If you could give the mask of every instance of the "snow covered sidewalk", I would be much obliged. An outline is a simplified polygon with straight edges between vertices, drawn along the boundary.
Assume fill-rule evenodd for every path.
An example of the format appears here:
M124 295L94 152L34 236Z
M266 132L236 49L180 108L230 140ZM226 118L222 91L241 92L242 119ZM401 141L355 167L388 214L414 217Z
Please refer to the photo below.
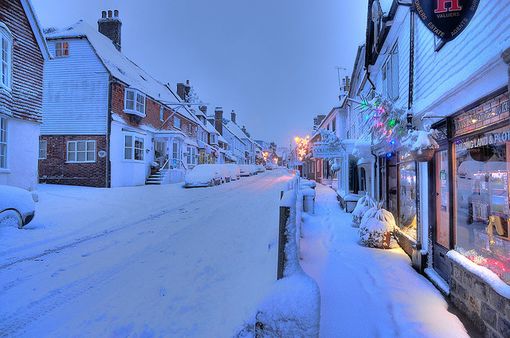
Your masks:
M409 258L401 249L387 250L369 249L358 244L358 229L351 228L351 215L345 213L339 208L335 192L327 187L318 184L315 215L304 214L303 235L301 246L302 268L319 284L321 295L321 337L468 337L465 328L456 316L447 311L447 304L442 296L429 281L412 269Z

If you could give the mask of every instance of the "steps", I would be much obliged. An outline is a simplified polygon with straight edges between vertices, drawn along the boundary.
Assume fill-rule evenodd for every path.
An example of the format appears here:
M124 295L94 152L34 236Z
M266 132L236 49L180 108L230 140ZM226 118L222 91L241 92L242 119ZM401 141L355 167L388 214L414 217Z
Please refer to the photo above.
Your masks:
M146 180L146 185L162 185L168 173L168 169L161 169L156 173L149 176Z

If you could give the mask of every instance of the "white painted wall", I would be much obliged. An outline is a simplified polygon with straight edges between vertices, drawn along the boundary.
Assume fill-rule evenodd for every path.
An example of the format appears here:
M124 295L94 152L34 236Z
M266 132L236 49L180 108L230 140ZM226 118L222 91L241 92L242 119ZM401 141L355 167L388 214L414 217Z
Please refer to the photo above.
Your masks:
M37 188L38 176L38 159L40 124L19 119L7 118L7 157L7 170L0 169L0 184L16 186L28 190L34 190Z
M122 130L124 128L135 129L114 121L112 124L110 140L111 177L111 186L114 187L131 186L144 185L147 178L150 172L150 165L154 160L154 151L152 141L153 135L149 132L141 130L138 130L140 133L134 135L144 138L144 144L146 151L148 148L149 152L145 151L144 157L144 161L124 160L124 136L128 133Z
M108 95L109 74L95 53L87 39L65 39L69 44L69 57L55 58L46 62L44 68L43 123L41 129L41 135L105 135L107 131ZM63 40L48 40L48 47L54 54L56 41L65 41Z

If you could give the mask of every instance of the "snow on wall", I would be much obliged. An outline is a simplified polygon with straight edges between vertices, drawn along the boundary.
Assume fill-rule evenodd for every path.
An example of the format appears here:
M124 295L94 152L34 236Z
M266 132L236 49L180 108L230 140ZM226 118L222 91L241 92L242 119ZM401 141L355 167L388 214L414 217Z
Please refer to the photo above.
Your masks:
M36 189L37 181L37 172L40 124L19 119L7 119L7 170L0 169L0 185L10 185L19 187L28 190L32 190Z
M42 135L83 135L88 134L105 135L107 130L108 94L109 74L86 39L67 39L69 46L69 57L55 58L44 63L44 73L43 123L41 129ZM50 49L54 54L56 42L61 40L50 40L48 44Z

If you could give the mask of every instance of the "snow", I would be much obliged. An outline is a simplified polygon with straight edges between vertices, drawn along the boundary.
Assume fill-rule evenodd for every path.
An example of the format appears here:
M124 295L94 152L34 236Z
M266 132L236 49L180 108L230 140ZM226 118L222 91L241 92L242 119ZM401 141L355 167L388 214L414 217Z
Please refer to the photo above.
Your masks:
M220 180L221 178L220 172L220 168L216 166L212 165L208 165L202 164L203 165L198 165L194 167L191 171L186 174L185 179L185 185L213 185L215 180Z
M477 276L483 280L493 288L497 293L506 298L510 298L510 286L504 282L493 272L487 268L476 264L460 253L456 251L452 250L447 253L447 257L451 260L454 261L473 274Z
M436 132L435 130L426 131L422 130L414 130L409 132L409 133L402 143L403 146L408 148L408 150L413 151L419 151L422 149L437 149L440 147L433 137Z
M436 287L442 292L447 295L449 295L450 291L448 283L432 268L426 268L424 271L427 276Z
M0 185L0 212L9 209L15 209L23 213L29 212L34 210L35 206L33 198L31 193L23 189L11 186Z
M318 184L315 215L307 215L304 220L301 244L301 264L305 272L317 281L320 287L321 301L321 337L469 337L459 319L447 310L448 306L441 294L428 280L413 269L409 258L401 249L383 250L366 248L358 244L358 230L351 227L352 217L339 209L334 190Z
M0 291L0 331L10 336L57 337L229 337L252 313L274 284L277 249L278 195L291 177L283 171L274 171L208 189L184 189L179 185L130 187L106 189L45 185L38 186L40 201L36 207L36 218L23 230L0 227Z
M166 85L157 80L128 58L116 49L111 40L84 21L82 20L64 29L46 33L47 39L87 38L96 53L112 76L147 95L163 104L170 102L177 102L178 98ZM195 122L199 123L198 118L186 109L179 110L179 114Z

